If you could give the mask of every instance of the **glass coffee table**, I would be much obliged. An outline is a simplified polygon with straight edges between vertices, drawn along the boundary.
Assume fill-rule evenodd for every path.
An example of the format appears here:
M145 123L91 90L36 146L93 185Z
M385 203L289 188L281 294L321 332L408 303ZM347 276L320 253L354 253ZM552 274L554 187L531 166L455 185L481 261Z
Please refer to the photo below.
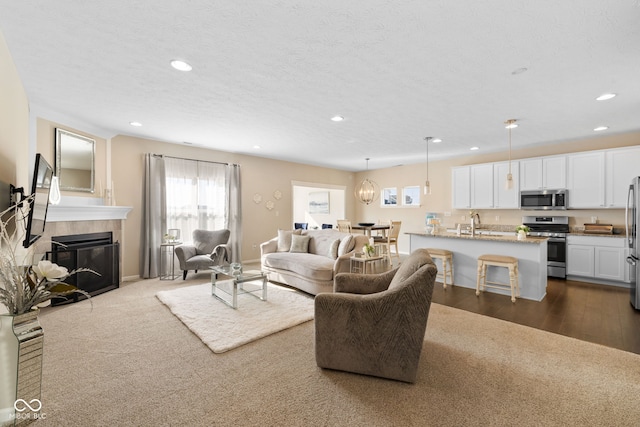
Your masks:
M241 268L237 270L232 269L231 266L211 266L211 271L212 295L232 308L237 309L238 305L238 294L249 294L263 301L267 301L267 277L262 271L256 270L243 271Z

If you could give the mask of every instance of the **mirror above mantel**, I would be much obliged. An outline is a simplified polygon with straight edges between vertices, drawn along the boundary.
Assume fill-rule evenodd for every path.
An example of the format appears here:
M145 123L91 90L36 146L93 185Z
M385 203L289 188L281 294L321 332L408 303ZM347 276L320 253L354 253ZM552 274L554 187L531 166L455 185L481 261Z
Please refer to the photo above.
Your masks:
M87 137L64 130L56 127L55 140L55 150L56 154L55 161L56 176L58 176L59 182L59 186L61 190L85 192L94 192L95 170L95 140Z

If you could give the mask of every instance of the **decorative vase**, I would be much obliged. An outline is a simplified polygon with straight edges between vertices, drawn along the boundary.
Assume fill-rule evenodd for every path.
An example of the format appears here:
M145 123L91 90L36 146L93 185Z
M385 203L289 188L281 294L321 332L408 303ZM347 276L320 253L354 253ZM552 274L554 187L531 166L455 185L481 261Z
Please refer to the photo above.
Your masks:
M517 234L517 240L525 240L527 236L526 237L526 232L522 230L519 230Z
M39 418L42 405L40 400L41 394L41 380L43 353L43 331L38 320L39 309L18 315L0 314L0 379L0 426L16 425L17 426L27 424Z

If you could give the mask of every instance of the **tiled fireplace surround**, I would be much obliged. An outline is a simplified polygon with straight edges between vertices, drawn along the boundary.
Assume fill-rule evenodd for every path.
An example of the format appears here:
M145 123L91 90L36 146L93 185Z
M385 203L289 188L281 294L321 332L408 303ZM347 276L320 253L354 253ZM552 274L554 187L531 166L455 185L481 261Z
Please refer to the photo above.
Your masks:
M119 278L122 283L122 255L124 251L123 230L127 213L132 209L130 207L96 206L50 206L47 215L47 220L44 234L34 245L34 254L42 255L51 250L51 241L53 236L61 236L102 232L112 232L113 242L120 242L120 265Z

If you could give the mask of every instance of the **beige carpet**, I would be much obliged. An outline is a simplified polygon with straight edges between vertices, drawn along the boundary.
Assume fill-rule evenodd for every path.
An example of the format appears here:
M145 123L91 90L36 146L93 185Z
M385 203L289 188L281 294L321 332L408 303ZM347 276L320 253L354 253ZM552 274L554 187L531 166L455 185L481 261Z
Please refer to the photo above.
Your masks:
M95 297L93 311L86 301L69 306L44 309L40 317L45 334L42 405L47 418L36 423L41 426L441 426L638 426L640 418L640 356L633 354L435 304L430 315L417 381L414 385L317 368L314 361L314 324L310 321L217 355L192 333L154 296L159 291L202 283L207 275L199 275L187 281L162 282L155 280L124 284L120 289Z
M215 353L222 353L242 345L313 319L314 315L313 298L270 283L267 288L267 302L248 294L238 294L238 309L233 309L211 295L211 283L206 283L177 289L158 292L157 296L171 311L179 319Z

